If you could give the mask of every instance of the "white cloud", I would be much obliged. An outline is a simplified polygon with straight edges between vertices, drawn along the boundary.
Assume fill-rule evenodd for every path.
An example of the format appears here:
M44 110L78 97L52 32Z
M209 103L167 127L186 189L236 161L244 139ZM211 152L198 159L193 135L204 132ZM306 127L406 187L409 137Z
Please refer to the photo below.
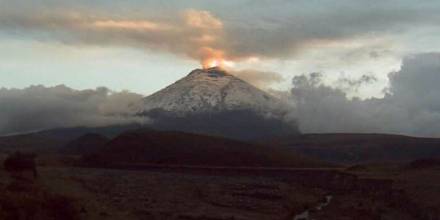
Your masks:
M103 87L92 90L74 90L62 85L54 87L33 86L23 89L0 89L0 134L4 134L61 127L84 126L103 126L107 125L132 123L136 122L141 123L147 122L146 118L135 117L134 114L137 108L136 104L141 100L142 96L140 95L128 92L113 92Z

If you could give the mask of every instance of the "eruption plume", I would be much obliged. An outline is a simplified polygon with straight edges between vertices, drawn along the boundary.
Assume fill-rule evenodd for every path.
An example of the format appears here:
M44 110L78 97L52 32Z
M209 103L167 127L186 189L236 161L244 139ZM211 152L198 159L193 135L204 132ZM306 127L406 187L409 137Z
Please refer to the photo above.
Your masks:
M234 63L235 62L226 59L225 56L225 52L221 50L215 49L208 47L203 47L199 50L199 54L201 61L202 66L204 69L213 67L217 67L224 68L233 67Z

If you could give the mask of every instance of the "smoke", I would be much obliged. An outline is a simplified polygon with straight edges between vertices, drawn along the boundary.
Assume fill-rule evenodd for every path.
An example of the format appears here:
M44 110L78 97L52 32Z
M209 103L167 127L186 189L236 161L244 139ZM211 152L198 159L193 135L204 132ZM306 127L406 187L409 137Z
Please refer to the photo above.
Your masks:
M440 92L440 88L437 84L440 80L440 53L432 53L409 56L405 58L400 71L388 74L390 83L383 98L372 98L363 100L358 98L348 99L346 89L338 87L333 87L323 84L323 74L315 73L294 77L290 100L296 106L291 116L297 119L301 131L306 133L337 132L359 132L392 133L423 136L440 136ZM347 83L357 87L362 83L369 83L372 79L364 76L354 83Z
M223 26L223 22L207 11L189 9L175 14L178 19L172 20L144 19L126 19L116 18L109 16L98 16L85 13L73 12L60 13L52 12L37 14L10 13L6 12L0 14L0 30L13 32L22 31L29 33L34 38L42 40L55 40L66 44L81 45L125 46L153 51L157 50L164 51L198 60L204 65L212 58L224 59L225 52L217 48L222 44Z
M136 104L142 99L141 95L128 92L113 92L104 87L93 90L74 90L63 85L54 87L34 86L22 89L0 89L0 134L4 134L46 129L60 127L85 126L103 126L115 124L138 123L145 123L149 121L145 118L136 117L132 116L137 107Z

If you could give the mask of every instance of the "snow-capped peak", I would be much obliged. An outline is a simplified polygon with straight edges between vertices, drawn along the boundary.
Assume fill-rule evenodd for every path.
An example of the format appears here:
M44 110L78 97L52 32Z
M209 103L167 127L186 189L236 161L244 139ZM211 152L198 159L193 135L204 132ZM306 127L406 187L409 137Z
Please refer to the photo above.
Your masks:
M184 115L198 113L206 113L233 110L252 110L259 113L268 114L273 114L279 111L282 104L278 99L240 79L228 73L224 70L218 67L203 69L196 69L192 71L185 77L179 80L167 87L149 96L144 99L144 106L142 111L146 112L153 109L160 109L180 115Z

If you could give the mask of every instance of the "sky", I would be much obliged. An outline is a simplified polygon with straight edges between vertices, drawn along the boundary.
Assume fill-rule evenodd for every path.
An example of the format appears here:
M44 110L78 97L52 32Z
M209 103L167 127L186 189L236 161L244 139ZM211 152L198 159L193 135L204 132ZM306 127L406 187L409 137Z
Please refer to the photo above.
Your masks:
M252 1L248 0L228 1L175 0L167 1L96 1L38 0L29 2L24 0L0 0L0 86L8 88L23 88L33 85L55 86L61 84L77 89L86 89L104 86L114 90L128 90L145 95L150 94L182 77L210 56L219 56L227 61L233 70L254 70L279 74L284 80L268 81L266 86L277 89L287 89L293 76L313 72L323 72L327 83L333 83L342 77L359 78L365 75L373 75L378 79L375 83L350 95L363 97L382 96L382 89L387 86L389 72L399 70L404 55L440 50L440 42L434 37L439 35L440 4L435 1L386 1L380 2L328 1Z
M438 57L440 50L440 2L403 0L373 1L262 0L258 1L246 0L221 1L207 0L170 0L166 1L114 0L0 0L0 89L1 103L8 103L4 97L13 94L26 94L39 88L51 94L65 93L82 94L99 94L106 99L115 94L141 97L152 93L183 77L193 69L215 65L221 65L232 73L269 92L285 96L297 106L294 114L304 114L310 103L314 106L327 102L296 94L304 90L311 94L337 94L350 111L358 110L358 103L370 103L379 100L395 103L397 108L412 109L405 116L407 120L413 120L420 111L437 118L436 99L425 98L422 110L415 110L411 103L432 91L438 91L428 81L439 80ZM386 129L379 129L379 125L369 125L354 123L350 128L356 127L360 131L377 131L434 136L438 135L432 128L403 129L403 125L390 126ZM348 130L347 125L337 129L322 129L320 122L302 122L303 129L311 132ZM408 101L397 93L418 88L419 82L426 82L428 87ZM303 115L311 120L329 115ZM328 105L319 108L331 113L333 108ZM95 105L92 112L100 112L102 107ZM377 109L375 114L390 114ZM363 121L359 115L352 120ZM373 117L372 113L361 117Z

